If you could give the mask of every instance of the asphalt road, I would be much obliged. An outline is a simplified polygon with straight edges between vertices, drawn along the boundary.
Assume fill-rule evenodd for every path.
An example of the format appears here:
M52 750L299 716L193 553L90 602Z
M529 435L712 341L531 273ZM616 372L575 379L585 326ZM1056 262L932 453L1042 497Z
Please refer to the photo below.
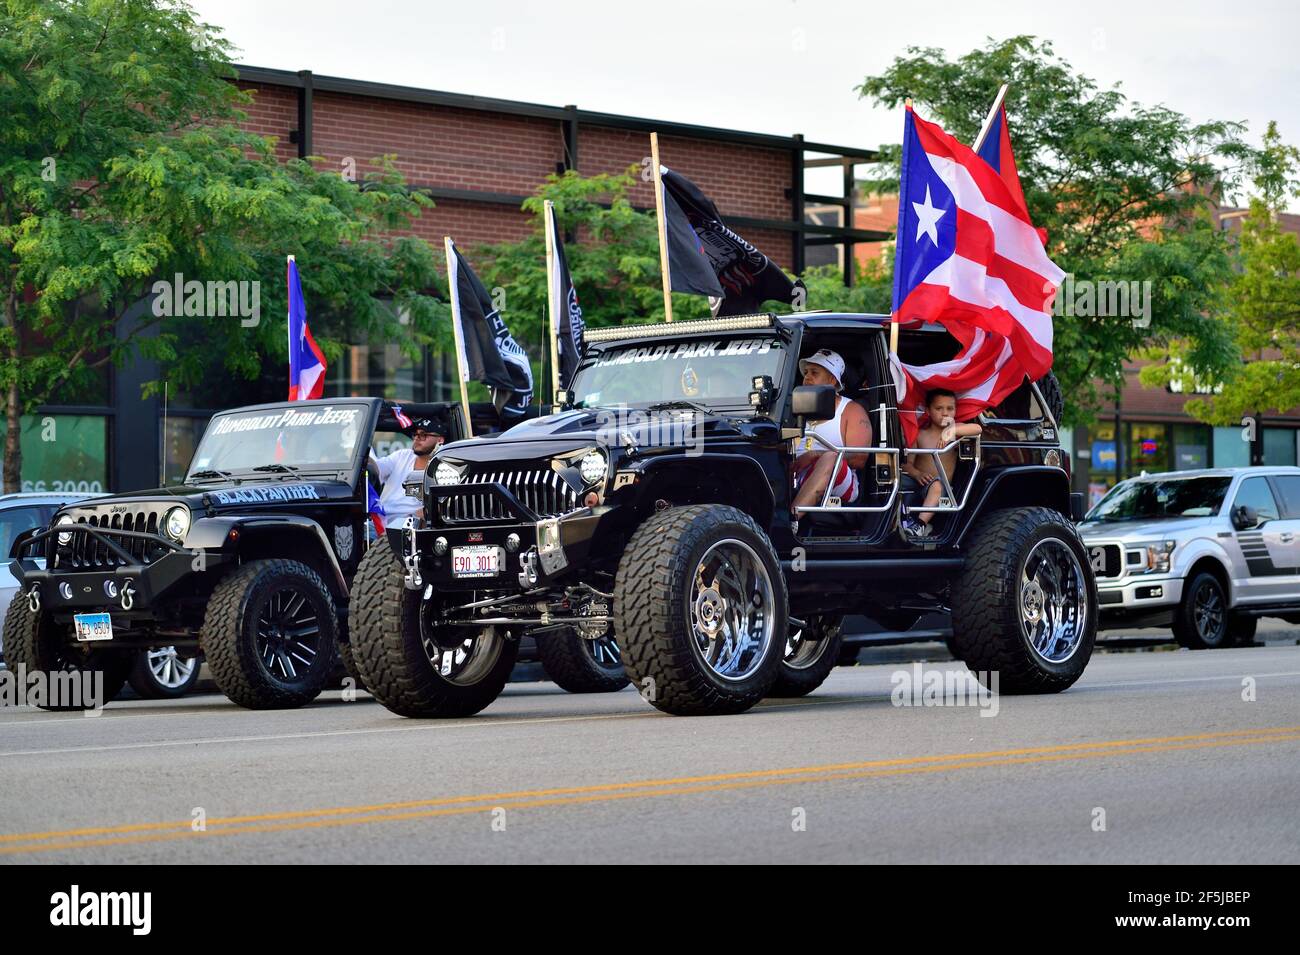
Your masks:
M818 693L799 701L770 701L741 716L686 719L660 715L631 690L599 696L569 696L550 683L512 684L494 705L474 719L420 723L395 717L366 697L346 703L333 691L302 711L247 712L212 694L164 703L135 701L113 704L96 719L20 708L0 710L0 861L7 863L162 862L210 863L485 862L1300 862L1300 647L1283 640L1267 646L1225 651L1098 653L1079 685L1059 696L999 698L996 707L894 706L890 694L903 661L838 669ZM960 663L924 665L960 674ZM1255 700L1243 700L1243 683L1253 683ZM207 829L192 831L200 813Z

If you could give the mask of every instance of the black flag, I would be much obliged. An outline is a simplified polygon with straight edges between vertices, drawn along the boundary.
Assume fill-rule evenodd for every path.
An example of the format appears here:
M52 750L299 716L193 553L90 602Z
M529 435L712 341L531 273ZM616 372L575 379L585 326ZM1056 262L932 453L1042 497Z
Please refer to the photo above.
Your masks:
M689 180L665 167L661 167L669 254L671 284L674 291L702 294L723 299L716 313L723 316L756 312L768 299L794 305L796 284L765 254L725 225L714 204ZM712 274L704 278L699 277L700 266ZM679 285L679 264L684 267Z
M485 288L453 243L449 243L452 253L448 260L448 284L453 303L453 316L459 321L462 373L466 380L477 380L492 388L498 412L506 417L524 414L531 400L533 385L531 365L523 348L515 341Z
M557 339L558 371L559 388L564 389L568 388L578 367L583 349L585 326L583 315L569 270L565 252L553 206L547 205L549 216L547 226L550 230L553 256L550 266L552 273L550 287L557 300L551 303L551 313L555 321L554 333Z

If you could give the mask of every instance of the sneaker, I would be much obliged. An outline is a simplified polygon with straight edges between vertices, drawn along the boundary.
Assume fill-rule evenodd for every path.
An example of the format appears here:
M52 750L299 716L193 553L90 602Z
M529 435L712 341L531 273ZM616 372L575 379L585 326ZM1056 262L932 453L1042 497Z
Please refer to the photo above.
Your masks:
M927 537L932 531L932 527L927 523L918 520L909 516L903 519L902 523L902 527L905 533L910 537L923 538Z

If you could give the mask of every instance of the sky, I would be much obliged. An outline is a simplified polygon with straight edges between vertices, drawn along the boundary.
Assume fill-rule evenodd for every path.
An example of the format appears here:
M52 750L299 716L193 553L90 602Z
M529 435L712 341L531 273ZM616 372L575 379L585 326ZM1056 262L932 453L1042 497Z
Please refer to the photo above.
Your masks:
M1163 3L1146 0L1090 0L1085 11L1080 6L1015 0L993 4L926 2L880 4L851 0L749 0L743 3L624 0L577 3L495 0L416 2L412 0L189 0L199 18L221 28L238 49L235 62L351 78L783 135L802 133L807 139L858 149L900 140L902 117L859 98L855 90L865 76L880 72L909 46L938 46L952 58L995 39L1024 33L1051 40L1059 57L1104 87L1117 84L1135 101L1168 106L1196 120L1244 119L1256 144L1270 118L1276 120L1286 141L1300 145L1300 4L1251 0ZM838 193L833 183L809 180L809 190Z

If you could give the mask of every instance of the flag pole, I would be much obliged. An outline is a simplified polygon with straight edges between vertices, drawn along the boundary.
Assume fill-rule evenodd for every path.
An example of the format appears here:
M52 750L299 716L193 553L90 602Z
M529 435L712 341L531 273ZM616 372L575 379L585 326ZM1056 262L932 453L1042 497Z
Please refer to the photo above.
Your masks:
M449 286L449 295L452 312L453 324L461 402L465 428L465 437L473 438L472 423L467 393L466 372L464 361L464 346L462 338L458 289L454 284L456 280L456 271L454 246L450 236L445 236L444 240Z
M971 147L973 151L978 153L981 148L999 109L1002 105L1009 85L1004 82L999 89L992 106L977 137Z
M891 355L898 355L899 333L899 328L898 315L893 315L890 325L889 350ZM913 103L912 98L908 97L905 100L905 109L911 108ZM896 236L896 244L901 238ZM901 202L901 192L900 194L900 204Z
M291 264L295 263L296 259L294 254L288 254L286 258L286 303L289 299L288 282L288 271ZM286 316L286 331L288 338L289 348L291 352L293 347L292 334L289 324L289 310L287 307Z
M671 295L671 285L668 255L666 221L657 132L651 132L650 135L655 194L656 212L661 264L661 272L666 322L673 322Z
M560 388L557 337L559 325L556 305L555 244L553 202L549 199L544 201L548 301L549 331L549 350L550 354L552 390L550 403L554 402L556 393Z

